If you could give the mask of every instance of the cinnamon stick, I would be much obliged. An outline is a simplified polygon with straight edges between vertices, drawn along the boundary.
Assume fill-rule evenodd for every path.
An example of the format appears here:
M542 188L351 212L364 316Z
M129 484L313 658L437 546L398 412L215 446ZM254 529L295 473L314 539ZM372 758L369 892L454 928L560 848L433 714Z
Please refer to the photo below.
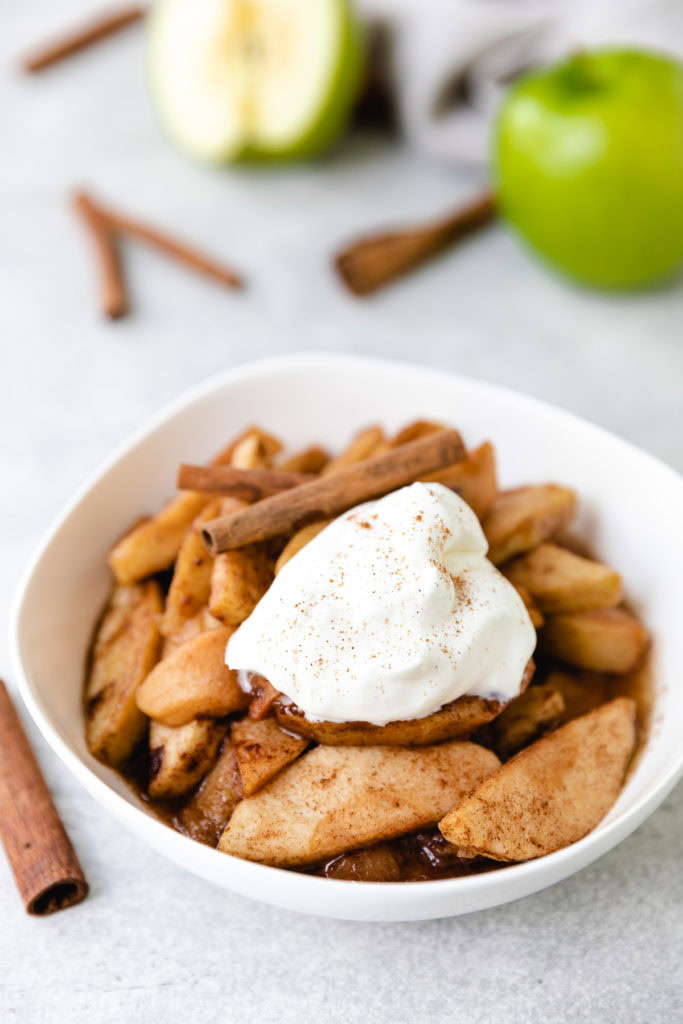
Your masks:
M255 502L271 495L301 484L313 478L311 474L275 470L247 469L243 470L223 465L213 465L209 466L181 464L178 471L177 486L181 489L222 494L232 496L248 502Z
M24 59L22 63L23 69L26 73L36 73L88 47L138 21L146 15L145 7L135 5L101 14L86 24L76 28L59 39L46 43Z
M124 281L118 244L114 232L103 220L97 207L85 192L77 192L73 198L74 206L90 234L94 248L99 277L100 303L103 312L109 319L116 319L124 315L128 310L128 299Z
M149 244L195 271L206 276L210 277L231 288L241 288L244 284L243 280L236 272L196 249L190 245L134 218L107 208L91 199L91 203L97 208L99 216L108 227L115 232L129 235Z
M100 280L100 304L105 315L112 319L123 316L129 309L118 246L118 235L128 234L152 245L161 251L194 270L232 288L242 287L243 281L233 270L219 263L190 246L156 229L125 215L104 207L85 191L78 191L73 196L74 205L90 234L95 248Z
M425 474L439 469L464 457L465 451L459 432L453 430L443 430L429 435L383 454L349 466L327 476L320 477L293 489L272 496L229 515L207 522L201 531L209 552L216 554L293 531L308 523L336 515L363 501L378 497L418 479Z
M88 885L78 860L53 803L35 758L4 684L0 680L0 835L23 902L28 913L40 916L75 905L83 900L88 892Z
M485 191L471 202L449 215L428 225L369 236L352 243L335 257L335 266L344 283L352 293L358 296L366 296L415 268L451 244L492 221L496 214L495 198L490 191Z

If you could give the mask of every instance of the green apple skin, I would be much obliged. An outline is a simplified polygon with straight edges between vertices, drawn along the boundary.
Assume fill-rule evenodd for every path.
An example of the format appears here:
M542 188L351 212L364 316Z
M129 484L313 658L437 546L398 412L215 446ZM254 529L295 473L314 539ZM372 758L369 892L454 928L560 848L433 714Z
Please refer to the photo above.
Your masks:
M548 69L524 77L511 88L501 107L494 136L494 174L501 213L525 241L552 265L588 285L610 289L633 289L653 284L674 274L683 262L683 66L675 60L637 51L606 50L578 54Z
M170 127L162 113L164 105L163 95L153 65L152 57L154 38L158 31L158 26L167 15L166 6L162 0L153 6L148 16L147 73L148 90L162 131L169 143L199 164L223 165L230 164L266 165L302 162L321 156L340 138L348 126L366 72L367 44L366 33L349 0L336 0L340 19L339 42L335 66L331 72L326 96L322 100L320 110L301 136L295 142L284 147L276 148L248 141L238 149L231 145L200 155L188 151L179 137Z
M323 155L343 135L350 121L354 105L359 95L366 67L366 35L348 0L339 0L342 10L341 34L337 64L331 77L328 98L314 121L296 144L284 150L269 149L262 145L257 148L253 146L246 147L238 158L238 162L258 164L304 162Z

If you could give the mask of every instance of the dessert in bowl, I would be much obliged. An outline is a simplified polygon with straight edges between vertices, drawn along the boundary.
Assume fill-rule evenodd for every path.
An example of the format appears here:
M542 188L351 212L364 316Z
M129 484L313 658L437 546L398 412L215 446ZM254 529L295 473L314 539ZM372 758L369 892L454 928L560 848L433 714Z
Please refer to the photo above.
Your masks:
M108 554L115 585L95 634L85 686L86 739L91 754L137 783L152 807L183 834L250 861L365 882L411 881L466 874L551 853L588 834L614 803L647 720L648 694L641 681L650 638L638 620L623 608L620 574L557 543L575 511L576 494L554 482L499 491L492 444L468 452L457 430L422 419L387 437L381 427L365 427L333 458L317 445L279 458L284 444L261 427L249 427L216 455L213 466L181 466L178 495L120 539ZM536 682L533 654L542 660Z
M169 856L227 887L288 906L342 916L386 919L435 916L469 910L530 892L582 866L628 831L672 782L680 766L667 746L667 691L660 690L657 657L675 657L650 614L653 592L645 556L633 558L626 526L611 501L635 469L660 475L659 502L680 500L676 475L603 433L508 392L423 371L355 360L302 359L235 373L187 401L108 469L64 521L34 567L18 608L18 651L25 670L31 631L48 611L37 607L36 579L68 566L66 529L75 537L98 508L111 525L106 539L101 519L91 537L98 550L73 573L67 623L85 651L98 610L111 588L105 550L130 519L171 490L177 461L206 459L226 437L268 407L267 430L244 430L226 454L229 474L251 493L229 491L219 468L204 470L203 486L224 489L185 491L113 547L108 560L119 581L95 636L85 704L90 752L133 777L145 792L147 817L120 778L85 754L76 716L69 717L68 743L85 781L123 820ZM328 461L316 446L295 459L276 450L275 434L296 446L318 441L331 450L373 413L383 427L362 432L343 457ZM454 431L440 429L455 420L468 446L462 453L449 448L438 463L414 465L415 452L435 451ZM651 632L655 632L656 725L648 731L650 691L645 667ZM24 690L42 724L56 712L36 707L35 686L47 668L33 661ZM587 431L596 449L593 468L575 457ZM616 469L612 489L602 486L598 455ZM579 495L578 542L565 534ZM150 817L156 808L185 835L177 835ZM610 563L625 571L629 609L622 608L622 582ZM397 434L397 427L417 414L431 418ZM64 755L64 737L49 723L50 738ZM69 655L62 646L55 664L62 679ZM73 677L62 691L74 707ZM496 442L500 480L487 436ZM297 411L309 395L305 425ZM618 475L626 450L630 469Z

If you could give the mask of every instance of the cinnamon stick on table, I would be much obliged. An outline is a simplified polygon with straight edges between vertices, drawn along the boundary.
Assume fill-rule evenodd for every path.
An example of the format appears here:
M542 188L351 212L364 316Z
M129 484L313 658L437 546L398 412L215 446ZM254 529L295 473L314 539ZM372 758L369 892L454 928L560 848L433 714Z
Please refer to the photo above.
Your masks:
M75 905L83 900L88 892L88 885L79 862L56 810L21 724L4 684L0 680L0 835L22 899L28 913L40 916Z
M126 314L129 305L123 276L118 248L118 240L120 235L130 235L153 246L162 252L198 272L232 288L243 287L243 280L231 269L183 242L133 218L105 207L84 191L77 191L73 197L74 205L93 239L100 275L100 301L103 312L112 320Z
M108 209L97 203L99 215L108 227L118 233L129 235L149 244L195 271L212 278L231 288L242 288L245 282L235 271L183 241L127 215Z
M381 496L463 458L465 451L460 434L453 429L434 433L373 458L357 463L328 476L320 477L293 489L274 495L227 516L207 522L202 529L203 538L210 552L216 554L293 531L308 523L336 515L363 501Z
M28 73L38 72L76 53L142 19L146 13L146 7L135 5L103 13L86 24L78 27L61 38L45 44L23 60L23 70Z
M216 493L236 497L249 502L259 501L266 497L301 484L314 478L312 474L262 469L239 469L228 466L214 465L209 466L181 464L178 471L177 482L178 488L196 491Z
M490 222L496 216L496 205L494 195L487 190L468 204L449 215L428 225L369 236L353 243L339 253L335 259L336 269L349 290L357 296L365 296L375 291L416 267L442 250L448 245L464 237Z
M106 224L100 215L97 207L85 193L79 192L74 195L74 205L89 233L94 247L99 279L100 304L103 312L109 319L116 319L124 315L128 310L128 299L124 281L118 244L114 231Z

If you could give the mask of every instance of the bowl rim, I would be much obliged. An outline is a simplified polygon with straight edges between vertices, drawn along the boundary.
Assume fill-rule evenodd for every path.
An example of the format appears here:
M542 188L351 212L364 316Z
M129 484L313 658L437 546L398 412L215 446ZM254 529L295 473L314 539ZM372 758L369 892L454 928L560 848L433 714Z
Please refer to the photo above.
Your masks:
M683 477L663 461L600 426L555 405L515 389L473 377L403 361L345 353L314 353L300 352L248 361L214 374L180 393L133 430L87 477L44 530L20 578L11 607L9 625L11 663L22 700L47 743L88 792L134 834L184 868L213 881L213 866L219 861L239 877L225 880L227 889L294 910L300 909L298 895L334 890L349 896L352 889L368 895L370 904L385 893L384 902L391 904L400 891L402 904L418 903L428 888L430 894L479 893L483 905L496 906L553 884L601 856L633 831L665 799L683 773L683 744L671 763L633 804L623 810L616 818L571 845L540 858L475 875L416 882L367 882L355 887L349 881L299 873L227 855L174 831L142 808L126 799L95 773L64 740L35 693L24 663L20 638L21 619L29 585L52 540L83 499L125 454L186 408L222 387L274 372L349 367L379 371L414 371L442 382L446 378L490 396L521 401L540 412L550 413L572 427L589 428L629 455L645 460L654 469L669 476L674 483L683 488ZM254 894L260 881L279 876L289 896L277 899ZM367 917L368 921L388 919L384 914ZM321 909L320 913L336 917L345 916ZM537 881L530 887L527 880L535 875Z

